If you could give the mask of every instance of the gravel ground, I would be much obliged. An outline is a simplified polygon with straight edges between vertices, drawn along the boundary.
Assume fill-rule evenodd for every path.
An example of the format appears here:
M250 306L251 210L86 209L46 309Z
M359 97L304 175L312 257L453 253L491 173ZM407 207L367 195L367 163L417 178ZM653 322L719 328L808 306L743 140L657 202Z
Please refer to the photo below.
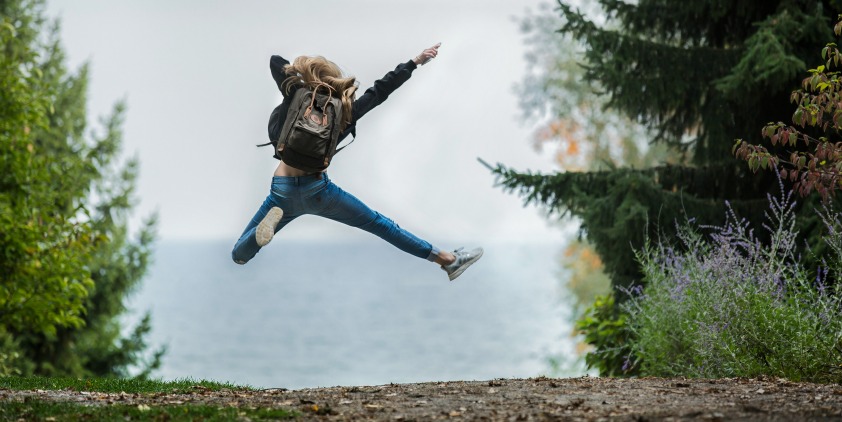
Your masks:
M543 378L501 379L489 381L465 381L349 387L335 387L294 390L274 389L255 391L208 391L196 386L193 392L181 394L115 394L69 391L20 391L0 390L0 400L23 400L27 397L97 405L120 404L153 406L157 405L199 403L244 407L276 407L298 410L303 420L363 420L396 421L449 419L507 421L536 420L570 420L574 421L625 420L639 421L658 420L767 421L842 420L842 386L835 384L796 383L778 379L666 379L660 378L620 379L587 377L579 378Z

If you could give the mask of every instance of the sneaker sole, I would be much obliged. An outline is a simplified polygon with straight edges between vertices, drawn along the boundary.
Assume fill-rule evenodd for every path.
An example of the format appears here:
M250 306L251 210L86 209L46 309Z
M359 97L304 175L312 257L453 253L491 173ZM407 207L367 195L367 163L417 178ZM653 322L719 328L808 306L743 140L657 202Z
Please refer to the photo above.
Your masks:
M483 256L484 250L481 250L477 256L468 261L457 270L450 274L449 273L449 278L451 282L458 277L470 266L477 261Z
M275 233L275 229L283 216L283 211L277 207L272 207L262 221L258 224L255 235L258 246L262 247L268 244L272 239Z

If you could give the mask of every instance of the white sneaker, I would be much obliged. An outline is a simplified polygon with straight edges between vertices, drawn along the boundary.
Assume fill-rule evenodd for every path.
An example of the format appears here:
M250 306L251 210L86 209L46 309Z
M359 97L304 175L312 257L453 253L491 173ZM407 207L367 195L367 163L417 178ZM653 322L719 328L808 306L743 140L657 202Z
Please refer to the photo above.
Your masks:
M456 259L452 264L445 266L441 266L442 269L447 272L450 280L452 281L462 274L468 267L478 260L483 254L483 248L476 248L470 251L464 251L464 248L460 248L452 252Z
M283 211L278 207L272 207L267 214L257 226L255 235L258 246L262 247L268 244L272 239L275 233L275 229L283 216Z

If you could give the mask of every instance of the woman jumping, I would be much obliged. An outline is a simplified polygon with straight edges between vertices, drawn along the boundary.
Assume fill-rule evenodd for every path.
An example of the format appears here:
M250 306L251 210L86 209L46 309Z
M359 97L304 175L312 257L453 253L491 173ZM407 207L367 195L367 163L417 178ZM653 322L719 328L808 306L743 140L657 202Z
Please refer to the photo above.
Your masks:
M331 181L326 172L309 172L292 167L280 161L274 173L269 194L244 231L232 250L232 259L239 264L244 264L253 258L261 248L269 243L275 234L297 217L308 214L320 216L362 229L380 237L403 251L438 264L448 275L450 280L454 280L483 255L482 247L467 251L461 248L451 252L443 251L403 229L390 219L371 209L357 198L343 190ZM339 141L355 132L357 121L374 108L384 102L388 96L409 79L415 69L437 56L440 43L423 51L413 59L399 65L379 80L359 98L355 100L356 78L344 76L338 66L322 57L300 56L292 63L277 55L271 57L270 68L274 80L283 96L283 102L271 112L269 123L269 139L277 142L292 101L292 93L302 86L314 87L327 83L342 103L342 131Z

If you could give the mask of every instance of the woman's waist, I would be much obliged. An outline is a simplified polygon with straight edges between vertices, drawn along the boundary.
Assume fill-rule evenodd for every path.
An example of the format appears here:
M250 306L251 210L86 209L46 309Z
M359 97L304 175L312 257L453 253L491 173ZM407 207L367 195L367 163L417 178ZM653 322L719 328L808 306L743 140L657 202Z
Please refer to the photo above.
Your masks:
M292 167L288 165L281 161L275 171L274 174L275 177L322 177L324 174L324 172L310 172Z
M272 181L273 185L285 185L304 186L316 183L320 184L329 181L329 179L326 172L310 173L305 172L298 176L288 175L278 175L277 173L273 176Z

